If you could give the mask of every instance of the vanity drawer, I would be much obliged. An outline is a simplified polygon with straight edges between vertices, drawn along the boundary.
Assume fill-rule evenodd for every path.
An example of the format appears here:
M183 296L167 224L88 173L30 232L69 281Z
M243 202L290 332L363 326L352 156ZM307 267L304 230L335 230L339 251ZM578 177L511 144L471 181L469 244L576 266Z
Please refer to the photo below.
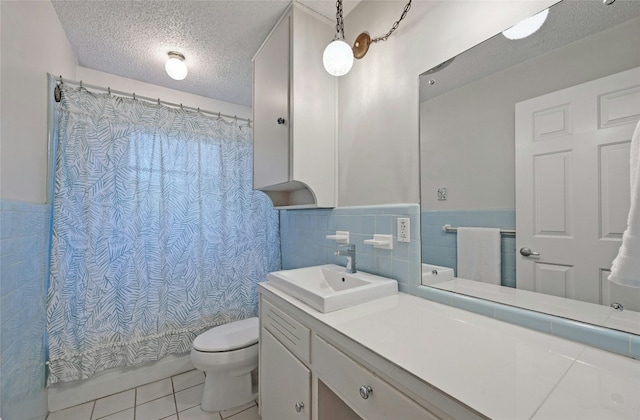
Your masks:
M261 314L260 319L263 327L275 336L283 345L304 362L310 363L310 329L304 326L263 298L261 301Z
M362 416L368 419L401 419L405 420L422 419L437 419L436 416L369 371L336 348L314 334L313 342L314 360L314 370L320 379L332 389L346 403ZM361 394L360 390L362 386L370 387L372 391L366 399Z

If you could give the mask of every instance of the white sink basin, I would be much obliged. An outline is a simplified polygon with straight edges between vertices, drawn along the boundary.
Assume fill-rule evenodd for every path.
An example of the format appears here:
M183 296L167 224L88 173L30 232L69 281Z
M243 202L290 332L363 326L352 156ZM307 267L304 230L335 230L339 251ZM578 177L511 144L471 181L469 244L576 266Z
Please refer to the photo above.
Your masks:
M325 265L273 272L268 274L267 279L270 284L288 294L302 301L313 308L323 313L333 311L397 293L397 281L387 278L363 272L351 273L345 272L345 268L334 264Z
M431 285L445 282L454 279L454 271L452 268L427 264L422 263L422 278L421 285Z

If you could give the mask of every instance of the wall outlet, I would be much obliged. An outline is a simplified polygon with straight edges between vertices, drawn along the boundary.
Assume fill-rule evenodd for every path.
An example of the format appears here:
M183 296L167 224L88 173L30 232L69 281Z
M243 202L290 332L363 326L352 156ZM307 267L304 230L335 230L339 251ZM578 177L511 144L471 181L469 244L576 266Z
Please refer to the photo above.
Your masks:
M397 232L398 242L410 242L410 218L397 218Z
M441 187L437 189L437 198L439 201L443 201L447 199L447 188L445 187Z

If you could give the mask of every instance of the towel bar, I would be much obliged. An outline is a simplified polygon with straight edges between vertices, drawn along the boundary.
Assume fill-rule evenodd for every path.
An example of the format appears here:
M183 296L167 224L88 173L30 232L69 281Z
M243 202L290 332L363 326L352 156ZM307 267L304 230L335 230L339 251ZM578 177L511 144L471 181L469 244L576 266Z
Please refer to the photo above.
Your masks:
M442 230L446 232L453 233L457 233L457 227L454 227L448 224L447 224L443 226ZM511 229L500 229L500 233L503 235L511 235L515 236L516 235L516 231Z

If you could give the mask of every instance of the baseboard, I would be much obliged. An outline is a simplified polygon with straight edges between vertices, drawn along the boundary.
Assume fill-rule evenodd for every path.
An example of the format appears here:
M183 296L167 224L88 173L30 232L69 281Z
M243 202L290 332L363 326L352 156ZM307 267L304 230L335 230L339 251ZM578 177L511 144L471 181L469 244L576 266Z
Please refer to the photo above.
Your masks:
M48 411L52 412L87 402L156 381L194 369L189 353L178 355L169 355L157 361L134 367L116 368L105 371L85 380L54 384L48 388Z

